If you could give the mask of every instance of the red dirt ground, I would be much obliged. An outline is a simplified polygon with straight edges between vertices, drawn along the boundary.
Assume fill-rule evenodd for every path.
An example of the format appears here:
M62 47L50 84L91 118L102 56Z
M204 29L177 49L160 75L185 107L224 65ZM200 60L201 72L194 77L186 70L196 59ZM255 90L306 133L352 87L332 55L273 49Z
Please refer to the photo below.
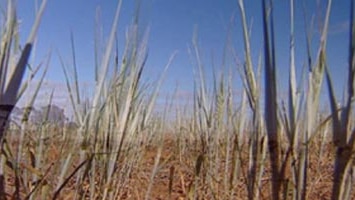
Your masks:
M193 190L195 169L195 163L199 154L199 150L193 145L187 148L181 158L178 154L177 145L175 140L171 137L165 140L161 155L159 169L155 175L149 199L161 200L170 199L176 200L187 199ZM330 199L332 184L333 162L334 149L330 143L326 148L327 149L323 155L319 155L316 146L310 151L309 166L307 199ZM127 185L122 191L121 199L144 199L148 188L150 178L158 150L156 146L147 146L144 151L144 155L140 165L139 169L135 169ZM217 199L229 197L229 199L247 199L247 193L245 184L245 180L242 175L238 182L235 184L233 189L234 193L230 196L223 195L223 182L217 176L211 185L215 186L216 195ZM270 186L269 170L266 168L263 179L260 199L271 199L269 186ZM73 188L75 184L73 179L61 195L59 199L72 199L74 195ZM9 174L6 178L7 187L6 191L10 200L14 190L14 177ZM50 143L51 149L47 160L55 161L60 154L55 143ZM198 188L201 196L196 199L213 199L202 194L210 189L205 186ZM25 166L21 164L22 170L35 170ZM207 173L202 165L201 174ZM247 153L245 153L245 161L247 164ZM49 169L51 166L50 161L46 168ZM25 197L23 190L22 192L21 199ZM246 171L245 164L242 171ZM49 179L48 183L52 183Z

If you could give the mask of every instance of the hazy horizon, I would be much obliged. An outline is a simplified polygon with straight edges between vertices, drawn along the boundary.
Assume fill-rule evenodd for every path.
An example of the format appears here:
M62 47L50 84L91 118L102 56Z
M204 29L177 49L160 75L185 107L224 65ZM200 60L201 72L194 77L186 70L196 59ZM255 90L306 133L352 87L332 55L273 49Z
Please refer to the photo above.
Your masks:
M217 1L209 0L180 1L148 0L142 2L139 14L139 29L141 34L149 31L148 58L144 73L144 81L151 82L157 80L169 57L177 50L177 55L167 73L158 104L165 105L165 96L173 94L177 87L182 98L188 98L193 92L193 72L195 67L195 62L188 53L188 48L192 46L193 33L197 29L199 45L208 80L212 80L212 70L218 71L224 65L225 71L231 70L235 78L234 83L236 93L242 89L235 58L241 63L244 59L242 30L238 2L234 0ZM102 48L104 48L106 39L110 30L117 1L91 1L79 0L75 1L63 0L61 1L49 1L38 34L36 46L31 58L31 64L36 65L44 61L50 50L52 50L52 57L49 71L41 95L46 96L55 88L55 100L60 106L69 105L69 101L66 97L66 89L64 76L59 60L59 54L69 67L72 63L70 33L74 35L77 64L81 85L87 85L82 89L90 99L90 89L94 84L94 51L95 25L96 11L100 10L100 23L102 27ZM342 94L344 84L347 78L348 36L349 14L349 2L333 3L329 27L327 55L328 65L331 70L338 96ZM319 31L327 2L313 1L296 2L295 19L296 66L299 80L306 63L305 20L309 26L314 18L313 32L312 55L316 57L319 41ZM287 92L289 60L289 1L274 1L275 28L279 91L280 96ZM262 45L261 2L244 1L250 30L254 66L257 67L258 57L262 51ZM127 27L131 24L136 14L137 1L123 1L117 33L118 37L119 51L122 55ZM18 14L21 21L20 28L20 34L23 45L32 24L36 6L34 1L19 0L18 5ZM46 98L39 98L39 102L46 102ZM324 91L321 95L325 98L328 93ZM231 52L231 48L235 49L236 55ZM303 13L307 15L306 20Z

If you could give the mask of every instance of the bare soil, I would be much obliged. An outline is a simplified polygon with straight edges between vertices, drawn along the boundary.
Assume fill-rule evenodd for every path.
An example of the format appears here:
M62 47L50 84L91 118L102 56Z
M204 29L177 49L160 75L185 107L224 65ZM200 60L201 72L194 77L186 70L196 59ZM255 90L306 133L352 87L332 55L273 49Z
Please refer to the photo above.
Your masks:
M208 173L206 164L202 163L201 172L196 176L196 166L201 152L197 145L192 143L183 150L185 151L180 151L177 141L172 137L167 137L164 141L158 169L153 181L149 198L157 200L174 199L172 200L188 199L192 197L193 191L197 190L199 195L195 199L247 199L246 177L248 161L248 155L246 149L242 156L242 172L237 180L231 189L232 193L226 194L223 179L223 172L225 164L222 158L226 155L221 154L221 162L217 171L221 174L211 179L204 179ZM331 144L327 144L322 154L320 154L319 145L315 144L310 149L307 190L307 199L331 199L332 181L335 148ZM145 199L151 179L152 172L159 148L155 145L144 146L144 155L139 165L134 169L126 185L123 189L120 199ZM56 162L60 156L60 150L56 141L51 141L47 143L49 150L43 169L39 172L35 169L25 164L20 164L20 170L25 170L29 171L33 174L39 173L43 175L47 190L51 193L56 182L56 177L50 174L51 169L56 167ZM15 185L14 172L8 164L5 175L7 199L14 199ZM260 199L271 199L270 188L271 183L270 178L270 171L267 164L260 189ZM75 178L72 178L61 194L58 199L73 199L75 195ZM30 191L26 190L21 190L19 199L25 199ZM28 152L27 157L32 158L30 145L23 148L28 148ZM18 144L12 143L11 148L13 153ZM196 181L199 183L198 188L194 188ZM80 164L78 163L71 168L73 169ZM210 195L213 190L214 197ZM31 184L20 182L19 184ZM213 181L207 183L205 181ZM27 188L32 188L28 185ZM354 193L353 198L355 199Z

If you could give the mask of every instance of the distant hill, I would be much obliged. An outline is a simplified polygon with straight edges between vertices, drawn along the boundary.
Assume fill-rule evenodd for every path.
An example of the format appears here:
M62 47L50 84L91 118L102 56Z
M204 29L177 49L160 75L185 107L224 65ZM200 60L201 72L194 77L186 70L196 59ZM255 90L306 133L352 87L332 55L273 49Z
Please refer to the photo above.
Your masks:
M31 110L30 114L29 119L28 119L30 123L37 124L41 124L45 122L62 126L68 121L67 117L65 115L64 109L61 108L55 105L46 105L48 106L44 106L37 108L34 107L30 108L26 108ZM15 107L12 112L10 116L11 123L12 122L17 124L21 124L21 120L23 119L24 112L25 114L26 107L21 108L17 107Z

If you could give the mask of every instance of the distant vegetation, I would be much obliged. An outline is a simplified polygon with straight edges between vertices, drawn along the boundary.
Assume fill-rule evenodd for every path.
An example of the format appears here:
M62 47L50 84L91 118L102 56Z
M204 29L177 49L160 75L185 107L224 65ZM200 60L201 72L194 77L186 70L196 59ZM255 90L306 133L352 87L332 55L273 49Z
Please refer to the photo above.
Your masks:
M30 108L26 107L22 108L14 107L10 117L10 122L17 124L21 124L21 122L23 115L26 111L26 110L30 109L31 111L29 118L29 122L36 125L40 125L43 123L49 123L54 124L59 126L63 126L67 123L69 123L68 118L65 116L64 109L61 108L55 105L50 105L52 106L47 105L49 106L42 106L38 108L34 107Z

